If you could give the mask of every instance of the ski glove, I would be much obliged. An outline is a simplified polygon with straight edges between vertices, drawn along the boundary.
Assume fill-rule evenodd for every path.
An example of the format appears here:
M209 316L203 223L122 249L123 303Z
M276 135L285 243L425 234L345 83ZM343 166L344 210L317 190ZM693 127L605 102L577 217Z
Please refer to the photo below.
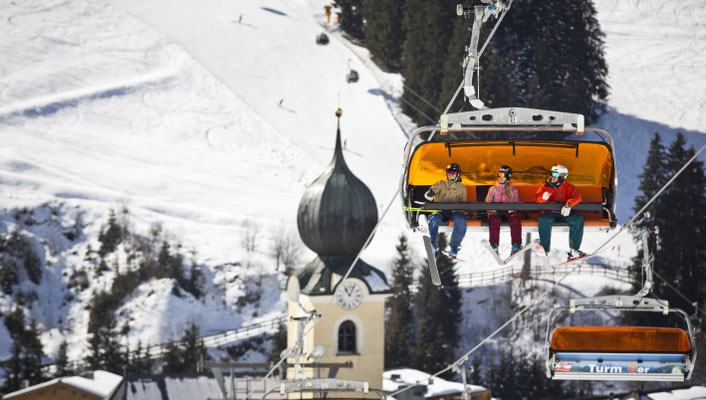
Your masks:
M550 192L545 191L542 195L542 199L546 201L547 200L548 200L551 194L550 193Z
M433 189L434 188L430 188L425 194L424 196L427 200L432 201L433 201L435 194L435 193Z
M564 217L570 216L569 215L571 211L571 207L567 204L561 210L561 215Z

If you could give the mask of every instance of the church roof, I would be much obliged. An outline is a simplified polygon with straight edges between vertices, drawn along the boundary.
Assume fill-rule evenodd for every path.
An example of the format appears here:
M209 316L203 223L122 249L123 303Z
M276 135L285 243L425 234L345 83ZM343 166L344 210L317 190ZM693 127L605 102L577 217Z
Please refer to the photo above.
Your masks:
M332 160L322 175L315 180L306 190L299 204L297 223L300 235L306 246L321 256L333 256L356 255L362 248L377 222L378 216L376 202L369 188L351 172L344 160L341 143L340 122L339 118L334 155Z
M332 295L335 289L334 285L340 282L355 258L352 256L334 257L328 256L317 257L317 258L304 267L294 272L290 279L296 278L298 280L301 293L308 295ZM383 272L359 259L348 278L356 278L362 280L367 286L370 294L390 293L391 289Z

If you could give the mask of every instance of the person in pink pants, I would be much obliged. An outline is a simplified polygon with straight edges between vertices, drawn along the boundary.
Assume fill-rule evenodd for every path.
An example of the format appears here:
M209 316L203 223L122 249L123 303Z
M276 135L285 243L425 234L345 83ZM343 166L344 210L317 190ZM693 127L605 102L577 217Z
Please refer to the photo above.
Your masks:
M520 214L511 210L509 211L488 211L489 227L489 243L494 250L498 253L499 241L499 233L502 220L506 218L510 226L512 247L511 255L522 249L521 222ZM515 203L519 202L519 197L517 189L511 184L512 168L506 165L502 165L498 170L496 184L490 188L486 197L485 201L491 203Z

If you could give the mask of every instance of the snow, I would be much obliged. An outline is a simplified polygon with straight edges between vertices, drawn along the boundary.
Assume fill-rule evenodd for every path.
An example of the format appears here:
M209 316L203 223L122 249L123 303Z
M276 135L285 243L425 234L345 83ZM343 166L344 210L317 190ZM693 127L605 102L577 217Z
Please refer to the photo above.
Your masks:
M414 127L394 99L403 92L402 77L377 70L365 49L344 40L335 28L323 26L323 0L256 1L116 0L74 1L42 0L31 2L0 2L0 187L0 233L20 228L38 245L47 242L53 250L43 256L47 264L41 284L22 283L22 291L36 290L38 298L29 311L39 320L45 352L54 357L62 340L68 340L70 360L86 353L88 313L85 309L94 292L108 287L115 271L90 279L90 288L63 306L68 275L83 267L87 244L97 249L96 237L110 210L127 205L134 230L145 235L154 222L162 223L170 238L182 243L186 252L194 251L208 282L208 295L200 300L172 295L171 281L157 279L143 284L118 310L121 320L131 322L126 345L163 343L178 336L189 322L199 324L202 334L234 328L281 316L287 295L279 290L273 260L266 243L274 226L295 230L297 206L306 186L322 173L333 153L337 107L344 109L341 121L347 165L373 192L380 216L390 201L394 204L361 257L370 264L389 273L398 237L406 228L396 197L404 143ZM680 131L697 149L706 143L704 131L706 97L704 3L698 0L621 2L597 1L598 18L606 34L606 52L611 90L607 114L595 124L613 133L619 176L617 216L623 224L632 216L632 207L650 138L658 130L667 146ZM459 347L467 350L505 321L470 302L510 295L517 289L509 285L474 289L465 295L464 328L475 333L465 337ZM457 273L470 275L499 268L479 243L487 234L469 233L464 241ZM625 269L637 249L627 232L615 238L616 249L595 261ZM568 292L593 295L612 282L575 275L562 282ZM260 270L266 273L259 305L235 306ZM259 226L261 247L250 255L239 244L245 220ZM590 252L612 237L613 232L586 232L582 249ZM26 207L35 209L42 224L18 225L12 213ZM563 259L568 234L554 233L552 261ZM82 220L84 236L74 243L61 234ZM10 340L4 325L0 324L0 359L9 356ZM329 46L316 46L314 37L326 29L331 39ZM424 252L417 236L407 235L419 261ZM360 72L360 81L350 85L344 80L350 67ZM14 302L13 296L0 295L0 310L6 313ZM508 232L502 232L500 252L509 253ZM305 249L303 264L315 256ZM517 342L531 344L525 336Z

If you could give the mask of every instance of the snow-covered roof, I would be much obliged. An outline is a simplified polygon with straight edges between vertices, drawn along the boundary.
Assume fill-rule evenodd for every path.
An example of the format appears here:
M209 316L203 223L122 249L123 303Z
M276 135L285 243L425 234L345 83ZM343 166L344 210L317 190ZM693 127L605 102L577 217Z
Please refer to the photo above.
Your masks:
M93 395L103 398L110 394L122 380L122 376L114 374L110 372L101 370L97 370L93 372L93 379L77 376L55 378L55 379L32 386L4 395L2 399L9 399L50 386L61 383Z
M178 400L187 400L209 398L221 398L222 394L215 379L211 377L201 375L197 376L186 375L184 376L157 376L129 378L124 396L119 399L128 400L146 400L151 399Z
M408 368L403 368L384 371L383 376L383 391L387 393L394 392L401 388L409 385L418 384L427 388L424 398L435 397L463 392L463 384L442 379L438 377L434 377L431 384L427 383L431 374ZM468 384L469 393L483 392L487 390L485 387ZM395 375L395 379L393 381L393 375Z

